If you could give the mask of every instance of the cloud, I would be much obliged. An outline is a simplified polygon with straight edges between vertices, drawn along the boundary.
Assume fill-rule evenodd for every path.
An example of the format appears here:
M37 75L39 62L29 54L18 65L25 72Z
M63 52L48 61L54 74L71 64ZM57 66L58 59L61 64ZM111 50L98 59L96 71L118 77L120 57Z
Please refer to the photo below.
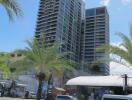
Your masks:
M100 0L100 4L106 6L108 6L109 5L111 1L114 1L112 0ZM121 1L123 5L127 5L132 4L132 0L119 0ZM87 0L83 0L85 1Z
M121 0L121 1L124 5L128 5L128 4L132 3L132 0Z
M111 0L101 0L100 4L106 6L108 6Z

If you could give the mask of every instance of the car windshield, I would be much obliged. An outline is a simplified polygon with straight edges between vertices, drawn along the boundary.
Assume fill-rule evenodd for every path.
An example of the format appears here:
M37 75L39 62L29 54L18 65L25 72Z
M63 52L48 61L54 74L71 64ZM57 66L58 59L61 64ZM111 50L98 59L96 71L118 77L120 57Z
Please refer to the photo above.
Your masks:
M74 100L70 98L71 97L65 96L60 96L56 97L56 100Z

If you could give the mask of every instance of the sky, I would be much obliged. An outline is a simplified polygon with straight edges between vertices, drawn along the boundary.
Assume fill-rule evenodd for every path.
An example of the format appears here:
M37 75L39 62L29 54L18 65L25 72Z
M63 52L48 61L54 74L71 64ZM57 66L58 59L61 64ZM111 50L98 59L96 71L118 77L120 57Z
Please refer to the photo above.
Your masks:
M9 20L6 13L4 8L0 6L0 45L0 51L6 52L10 52L15 50L18 49L22 49L26 47L26 42L24 42L28 39L31 39L34 35L36 24L38 8L39 4L39 0L18 0L19 4L20 4L23 11L23 17L21 18L15 18L14 22L9 21ZM86 9L91 8L103 6L107 6L110 18L110 42L116 44L117 42L117 44L121 42L120 38L116 35L117 32L121 32L126 34L127 36L129 33L129 27L132 22L132 0L84 0L85 2ZM128 72L128 71L129 70L125 71ZM116 64L115 66L117 66ZM124 69L123 70L124 72Z

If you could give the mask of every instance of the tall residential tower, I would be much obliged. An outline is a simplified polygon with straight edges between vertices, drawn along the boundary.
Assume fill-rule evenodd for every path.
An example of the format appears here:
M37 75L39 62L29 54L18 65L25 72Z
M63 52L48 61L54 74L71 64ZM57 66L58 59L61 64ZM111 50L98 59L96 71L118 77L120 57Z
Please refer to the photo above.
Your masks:
M60 52L73 52L73 54L72 55L68 55L67 58L70 59L77 61L79 61L80 51L80 44L81 26L81 21L83 13L82 11L84 11L83 8L83 1L81 0L40 0L40 4L38 16L36 30L36 35L35 35L38 40L40 40L43 33L44 35L45 33L47 44L49 45L55 42L56 42L60 41L64 43L60 50Z
M80 50L82 50L81 54L81 58L84 64L85 63L89 63L89 64L107 55L108 56L106 53L107 52L98 52L97 53L96 48L99 46L103 44L109 44L109 17L106 7L97 7L99 8L87 9L85 15L85 19L83 23L84 33L82 33L83 37L82 35L82 46L80 47L84 48ZM109 73L109 63L106 62L102 64L99 64L98 68L98 72L94 71L93 74L97 74L108 75Z

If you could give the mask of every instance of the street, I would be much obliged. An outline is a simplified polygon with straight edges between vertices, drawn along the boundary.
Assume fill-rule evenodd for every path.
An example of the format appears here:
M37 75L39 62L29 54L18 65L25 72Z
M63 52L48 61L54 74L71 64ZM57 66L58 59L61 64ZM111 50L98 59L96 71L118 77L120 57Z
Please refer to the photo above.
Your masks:
M2 97L0 97L0 100L35 100L33 99L26 99L14 98Z

